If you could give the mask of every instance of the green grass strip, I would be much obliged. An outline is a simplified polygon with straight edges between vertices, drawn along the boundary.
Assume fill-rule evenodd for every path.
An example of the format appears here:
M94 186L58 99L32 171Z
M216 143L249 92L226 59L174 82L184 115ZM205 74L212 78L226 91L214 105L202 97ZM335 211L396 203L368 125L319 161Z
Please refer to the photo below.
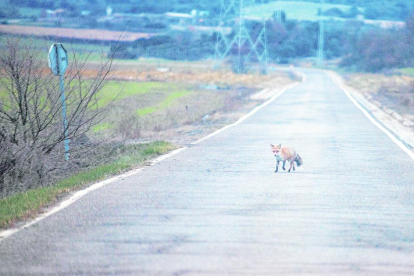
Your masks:
M86 171L80 172L62 180L53 185L46 187L38 188L21 193L16 194L12 196L0 199L0 228L7 228L17 221L24 219L35 217L42 208L55 202L58 197L68 192L82 188L84 185L92 183L123 172L143 163L145 161L172 150L176 148L173 144L162 141L157 141L146 144L130 145L121 148L120 153L114 161L106 164L100 165Z
M136 111L137 115L142 116L144 116L152 113L156 111L157 111L157 107L144 107L146 108L139 109Z
M104 131L109 129L113 126L109 123L101 123L99 124L98 124L92 127L92 131L95 133Z
M191 91L179 91L169 94L168 96L161 104L162 107L167 107L171 105L178 100L178 99L188 95L193 92Z
M156 106L142 108L137 110L136 112L138 116L144 116L155 112L166 108L172 105L178 101L178 99L179 99L192 93L192 91L176 91L178 92L173 92L168 95L161 103Z
M139 82L117 81L108 81L106 85L103 87L99 93L99 97L98 106L101 107L105 107L111 102L118 96L117 100L137 95L155 92L169 88L168 84L157 82ZM119 92L122 92L118 95L118 94Z

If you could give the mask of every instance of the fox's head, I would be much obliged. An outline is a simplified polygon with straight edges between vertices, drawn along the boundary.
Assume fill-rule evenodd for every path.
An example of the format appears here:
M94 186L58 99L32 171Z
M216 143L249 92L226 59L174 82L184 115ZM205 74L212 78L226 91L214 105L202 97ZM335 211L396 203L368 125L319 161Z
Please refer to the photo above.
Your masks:
M280 152L281 146L281 144L280 144L276 146L275 146L271 144L270 144L273 154L276 155Z
M298 167L302 165L303 165L303 161L301 157L300 158L299 154L297 154L296 159L293 161L296 161L297 165L298 165Z

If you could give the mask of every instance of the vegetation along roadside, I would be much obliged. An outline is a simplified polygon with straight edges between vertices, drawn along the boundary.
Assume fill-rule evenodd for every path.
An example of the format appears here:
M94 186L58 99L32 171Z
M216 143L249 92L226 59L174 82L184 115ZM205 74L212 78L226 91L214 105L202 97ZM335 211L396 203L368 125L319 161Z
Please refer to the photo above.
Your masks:
M81 188L87 185L131 169L143 164L146 161L176 148L173 144L162 141L156 141L148 143L124 145L119 147L108 157L111 161L77 173L72 175L57 182L53 185L33 189L4 198L0 200L0 228L6 228L21 220L35 217L43 208L57 201L62 196L70 192Z

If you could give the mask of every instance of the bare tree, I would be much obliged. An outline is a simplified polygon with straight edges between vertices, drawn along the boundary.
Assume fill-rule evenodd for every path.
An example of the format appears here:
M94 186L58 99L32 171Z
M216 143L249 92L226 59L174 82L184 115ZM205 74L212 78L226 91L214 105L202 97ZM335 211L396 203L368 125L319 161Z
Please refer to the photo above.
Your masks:
M107 108L99 106L98 96L112 68L112 60L103 61L95 71L93 78L85 79L84 74L87 67L87 57L81 59L74 54L70 55L70 65L65 78L65 87L67 111L67 128L64 129L62 119L62 107L60 96L59 80L50 72L45 59L40 59L41 51L34 43L26 43L18 39L9 39L4 42L5 46L0 53L0 196L18 190L22 190L43 184L48 173L66 166L64 159L63 141L67 137L71 142L71 154L85 147L85 139L79 143L91 127L100 121Z

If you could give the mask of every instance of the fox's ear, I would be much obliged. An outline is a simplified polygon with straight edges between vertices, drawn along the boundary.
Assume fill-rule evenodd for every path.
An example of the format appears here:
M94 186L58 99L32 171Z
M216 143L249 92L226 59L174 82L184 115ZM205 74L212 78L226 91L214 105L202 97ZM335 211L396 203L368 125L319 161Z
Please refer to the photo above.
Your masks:
M281 144L280 144L276 147L281 148Z
M275 146L271 144L270 145L272 149L273 147Z

